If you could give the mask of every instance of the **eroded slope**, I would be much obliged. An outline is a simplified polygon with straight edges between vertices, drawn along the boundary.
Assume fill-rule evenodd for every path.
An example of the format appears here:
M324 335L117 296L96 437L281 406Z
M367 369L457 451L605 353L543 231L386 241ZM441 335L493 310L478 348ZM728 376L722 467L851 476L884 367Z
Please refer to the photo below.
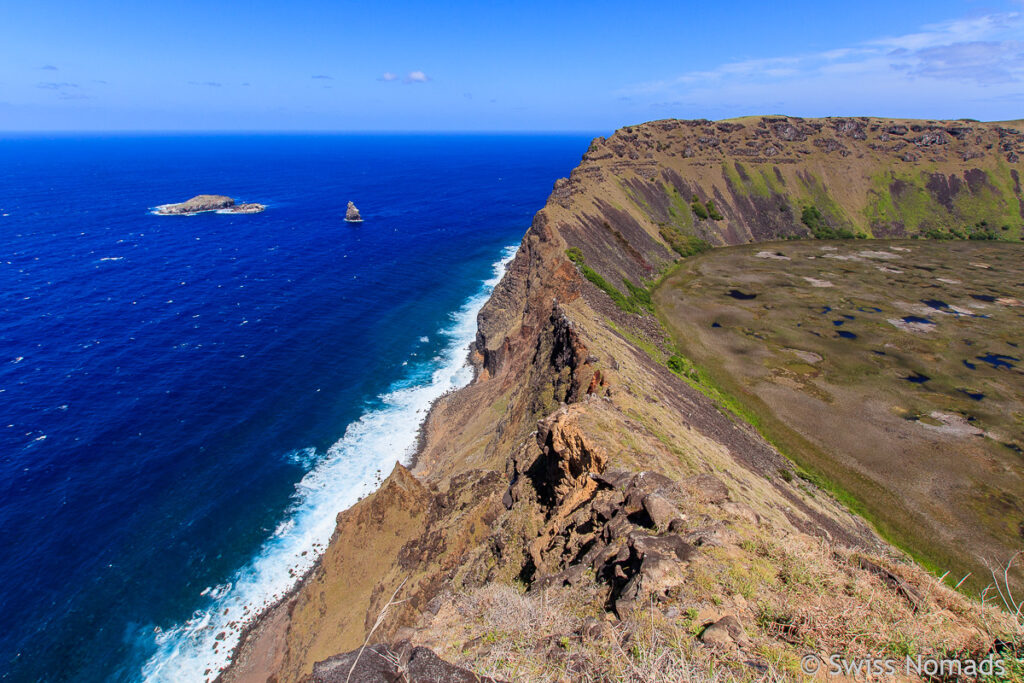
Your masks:
M905 173L928 185L921 174L964 177L947 206L939 192L926 212L962 223L963 198L999 192L990 220L979 231L995 225L1000 237L1017 238L1020 212L1019 185L1015 185L1019 130L990 124L763 118L732 122L654 122L596 141L570 178L558 182L546 207L538 213L505 277L481 313L472 357L478 373L472 385L440 400L430 413L414 476L399 466L378 492L339 515L338 531L319 565L294 596L264 621L281 625L252 632L229 679L262 681L259 652L281 652L272 674L281 682L311 677L315 661L360 646L383 613L373 643L405 638L428 645L466 665L516 679L615 675L616 665L633 678L664 679L666 666L706 667L725 664L739 677L793 668L803 651L893 651L910 643L921 651L983 652L1009 623L946 589L880 540L867 525L821 491L794 478L791 464L751 428L667 367L675 349L652 312L646 284L703 243L730 244L841 228L878 234L932 229L900 208L874 222L864 212L874 173ZM807 205L819 211L808 226L802 219ZM984 174L984 183L966 181L974 169Z

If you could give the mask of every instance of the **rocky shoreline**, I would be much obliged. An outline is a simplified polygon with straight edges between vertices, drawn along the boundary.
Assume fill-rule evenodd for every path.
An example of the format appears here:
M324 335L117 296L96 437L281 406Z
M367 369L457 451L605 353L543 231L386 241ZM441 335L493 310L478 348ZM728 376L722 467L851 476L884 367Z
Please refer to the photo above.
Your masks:
M156 215L194 215L199 213L210 212L233 214L253 214L263 212L266 208L264 204L254 203L236 203L236 200L228 196L203 194L195 196L184 202L159 205L153 210Z

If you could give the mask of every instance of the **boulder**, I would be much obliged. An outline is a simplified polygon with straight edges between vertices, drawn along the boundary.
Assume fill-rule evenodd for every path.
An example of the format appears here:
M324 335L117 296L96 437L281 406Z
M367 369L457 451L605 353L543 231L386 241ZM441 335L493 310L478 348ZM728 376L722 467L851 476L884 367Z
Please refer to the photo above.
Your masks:
M739 620L734 615L727 615L707 626L700 636L702 642L713 647L726 648L731 648L748 644L749 640L746 635Z
M672 522L680 516L677 507L663 496L656 493L652 493L645 496L642 500L642 505L656 528L661 531L667 530Z

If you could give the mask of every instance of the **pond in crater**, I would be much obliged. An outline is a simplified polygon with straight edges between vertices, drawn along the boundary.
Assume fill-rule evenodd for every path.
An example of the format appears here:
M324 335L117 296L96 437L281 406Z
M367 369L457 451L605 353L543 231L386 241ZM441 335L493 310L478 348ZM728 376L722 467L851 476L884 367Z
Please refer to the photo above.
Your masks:
M994 368L1004 367L1002 368L1012 369L1016 366L1013 364L1020 361L1020 359L1015 357L1001 354L989 353L983 356L976 356L977 359L989 364Z

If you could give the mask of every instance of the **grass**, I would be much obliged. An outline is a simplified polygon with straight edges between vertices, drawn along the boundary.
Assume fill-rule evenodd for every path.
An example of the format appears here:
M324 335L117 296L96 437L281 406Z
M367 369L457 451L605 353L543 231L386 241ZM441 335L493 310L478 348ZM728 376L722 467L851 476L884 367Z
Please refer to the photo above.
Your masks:
M973 188L963 186L951 197L952 210L936 202L928 186L934 170L922 169L918 171L884 171L871 176L872 187L863 213L870 224L902 223L909 233L917 233L929 239L1000 239L1015 240L1020 232L1018 227L1021 223L1014 191L1004 183L1009 174L1005 169L986 173L986 181Z
M577 267L585 278L609 296L618 308L629 313L641 314L645 312L653 311L653 304L650 297L650 293L647 289L635 285L623 277L623 282L629 295L624 294L590 266L586 264L582 251L576 247L572 247L566 250L566 255Z
M659 225L659 233L661 236L677 254L684 258L700 254L713 248L709 242L695 236L682 233L679 229L674 226L668 225Z
M853 231L846 228L834 228L830 226L819 209L814 206L805 206L801 215L801 220L810 230L813 236L817 239L851 239L857 236Z
M698 198L694 195L691 205L692 212L701 220L706 220L710 219L716 221L724 220L724 216L717 210L713 200L710 199L703 203L700 202Z
M977 557L976 553L967 553L927 529L928 508L919 506L917 499L909 499L871 478L831 450L832 446L812 441L787 423L783 413L777 414L759 395L755 387L744 382L750 373L744 374L738 365L749 351L738 351L739 357L703 346L699 331L715 317L701 319L703 310L693 299L686 318L674 321L666 318L663 311L658 311L664 327L670 331L677 346L677 352L665 361L672 371L711 399L752 425L780 452L798 465L796 473L800 480L812 484L873 525L884 538L907 552L922 566L937 575L952 569L946 579L952 586L970 570L975 574L961 587L971 595L985 586L978 573L966 558ZM826 383L824 396L813 394L812 389L819 388L820 380L810 381L795 376L787 359L777 348L809 344L812 337L799 330L812 328L794 326L778 304L765 293L762 297L773 310L771 321L758 323L768 337L758 337L754 343L760 351L769 351L775 365L767 364L789 378L808 385L805 393L820 400L831 401ZM826 380L838 387L855 388L866 384L886 386L888 374L875 370L869 361L860 361L857 354L839 355L839 349L828 351L830 342L822 341L824 352L816 346L805 347L820 352L827 358L823 366L827 372ZM720 280L707 280L711 275L707 265L696 266L689 262L681 262L680 266L654 290L654 299L659 305L669 300L661 294L679 286L690 292L687 279L700 267L705 288ZM863 344L868 344L878 334L882 340L901 334L889 329L884 320L869 322L866 315L858 312L856 324ZM1003 533L987 520L1002 508L995 507L1005 497L978 498L978 494L972 494L959 509L964 510L973 500L984 513L977 515L978 523L994 533ZM743 271L744 266L729 260L725 252L703 257L700 263L707 264L707 259L717 259L721 266L719 276L724 284L734 273ZM956 406L931 405L925 399L936 395L934 386L932 392L905 398L908 409L918 409L926 412L937 409L955 410ZM969 408L973 416L1002 430L1011 429L1006 414L998 420L987 412L984 405L970 404ZM936 337L937 351L930 346L909 348L905 339L902 352L914 356L943 358L943 339ZM934 250L953 265L967 259L967 244L956 247L958 254L948 254L944 247L921 245L915 248ZM831 290L808 290L809 294L793 291L798 303L795 310L806 306L809 310L819 305L808 303L816 297L833 296ZM951 331L961 336L969 334L964 326L1003 324L993 312L992 320L959 321ZM932 376L932 384L938 385L947 369L936 367L927 372ZM750 346L750 337L742 337L743 329L737 325L736 330L720 334L731 334L742 340L743 348ZM797 260L776 267L792 273ZM894 359L897 352L890 350L885 363L899 363L903 361ZM976 286L979 281L989 282L986 270L984 276L974 274ZM986 401L997 401L998 390L993 388ZM835 295L849 297L852 293L835 291ZM858 304L847 302L846 307L853 311ZM930 286L932 278L929 274L923 286ZM969 249L992 249L980 244ZM910 340L919 346L928 340ZM960 362L955 358L949 363L958 367ZM794 323L803 320L798 313ZM1015 536L1016 528L1006 532ZM870 348L880 348L881 341ZM912 401L926 401L920 406ZM926 253L933 258L937 258L931 251ZM951 386L959 386L953 378ZM995 257L986 254L985 260ZM987 226L975 226L983 230ZM877 283L871 286L882 287Z

